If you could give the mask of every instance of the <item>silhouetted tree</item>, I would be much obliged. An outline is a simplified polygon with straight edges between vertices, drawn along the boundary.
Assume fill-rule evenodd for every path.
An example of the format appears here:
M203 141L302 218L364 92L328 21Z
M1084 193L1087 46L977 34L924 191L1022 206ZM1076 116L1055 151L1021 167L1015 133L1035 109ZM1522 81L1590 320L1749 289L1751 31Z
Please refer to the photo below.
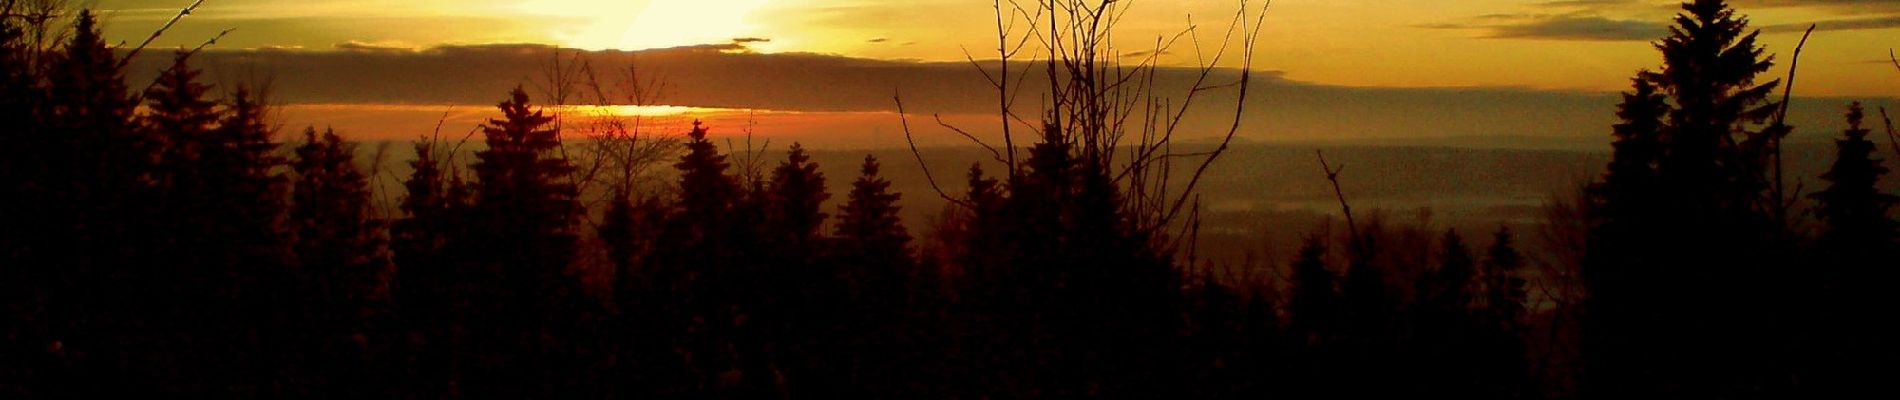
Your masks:
M315 357L300 362L310 363L308 374L326 376L337 393L373 394L375 389L388 386L377 381L394 378L389 362L394 361L391 341L392 315L388 309L390 266L383 219L374 214L368 181L355 164L355 148L329 129L320 136L314 128L305 129L303 144L295 148L291 169L294 177L288 221L295 240L292 248L297 258L295 280L300 324L296 327L306 339L298 344Z
M1662 138L1663 119L1670 109L1663 94L1657 92L1657 87L1646 78L1651 73L1643 72L1633 80L1633 90L1622 94L1617 114L1621 121L1613 127L1613 160L1601 183L1592 186L1591 192L1598 202L1598 212L1608 214L1603 218L1615 218L1629 215L1630 220L1642 220L1641 212L1645 209L1654 210L1657 206L1660 188L1657 173L1658 164L1665 154Z
M1427 277L1420 279L1419 306L1426 308L1433 312L1440 312L1448 314L1467 314L1479 301L1479 286L1475 284L1478 276L1477 263L1469 247L1455 230L1446 232L1441 241L1440 259L1435 270L1429 272Z
M570 175L576 169L560 154L559 129L549 126L556 119L533 108L526 93L519 88L497 106L504 118L492 119L482 128L487 148L477 152L473 166L475 199L467 233L454 248L466 253L467 292L460 293L470 303L461 320L469 337L465 348L475 354L466 362L474 364L464 382L474 389L493 384L485 390L514 395L584 393L588 388L571 386L574 381L583 378L589 350L578 345L587 336L585 319L595 315L569 268L577 250L576 226L581 211Z
M277 288L286 287L289 279L287 238L282 227L284 184L276 170L283 164L270 137L274 132L263 122L265 107L240 88L223 108L206 96L211 87L197 82L200 72L188 65L188 54L180 52L145 96L148 112L143 115L143 128L162 144L155 183L166 192L157 201L167 233L152 261L172 268L153 282L165 286L164 320L174 328L157 330L176 339L179 352L198 355L184 359L171 379L181 391L233 390L242 393L278 393L300 389L287 387L280 357L289 356L290 318L282 313L287 300Z
M456 318L460 314L457 286L464 279L448 246L465 231L462 223L471 203L468 188L438 156L439 142L424 139L413 144L415 159L409 162L413 172L403 183L405 195L398 206L405 216L392 222L390 230L392 257L397 267L391 288L391 295L398 314L409 332L409 341L404 343L407 389L419 393L448 393L455 387L454 348Z
M1527 281L1522 275L1527 260L1515 247L1515 236L1508 227L1501 227L1493 236L1493 242L1481 267L1481 292L1478 299L1483 308L1476 310L1478 332L1470 338L1477 344L1478 386L1483 397L1504 399L1525 397L1535 394L1529 391L1528 383L1530 368L1524 335L1529 333L1525 328L1526 304L1528 300Z
M1323 235L1309 235L1300 250L1298 258L1292 265L1292 294L1288 312L1293 329L1300 335L1302 346L1317 347L1329 341L1339 322L1338 318L1341 308L1337 286L1338 276L1327 266L1328 241Z
M1472 359L1481 356L1476 350L1480 340L1473 337L1479 333L1477 306L1480 298L1479 272L1476 259L1462 237L1455 230L1446 232L1441 240L1436 266L1417 281L1417 299L1413 305L1415 350L1421 358L1417 365L1421 389L1438 396L1453 397L1472 397L1481 392L1482 377Z
M1819 241L1826 251L1847 253L1846 256L1881 256L1883 252L1892 252L1896 235L1896 224L1889 211L1900 198L1883 192L1878 187L1879 180L1889 171L1874 155L1877 145L1866 138L1870 131L1862 126L1864 111L1857 101L1851 105L1846 115L1848 127L1843 133L1843 138L1836 141L1837 155L1832 167L1821 177L1831 183L1827 188L1810 196L1816 200L1816 215L1824 225ZM1872 259L1863 259L1856 262L1876 261Z
M1290 381L1292 387L1282 389L1295 394L1317 395L1335 390L1334 384L1344 372L1339 366L1347 363L1338 351L1345 304L1338 290L1339 277L1328 265L1330 239L1325 234L1310 234L1305 239L1296 259L1291 265L1290 297L1287 310L1289 326L1293 339L1290 344L1296 351L1297 361L1313 367L1294 370L1299 377Z
M1871 316L1887 313L1895 303L1883 294L1899 275L1893 270L1900 265L1900 243L1896 243L1897 225L1891 214L1898 197L1881 191L1878 183L1889 170L1873 154L1879 149L1866 136L1871 132L1862 126L1864 111L1859 102L1851 104L1846 115L1847 128L1836 142L1836 157L1830 169L1820 177L1831 184L1811 196L1821 228L1811 256L1816 273L1813 292L1800 301L1808 318L1790 321L1809 326L1807 356L1802 364L1816 366L1803 376L1814 382L1808 395L1823 397L1847 396L1875 389L1894 368L1864 366L1856 360L1872 358L1891 359L1899 354L1900 347L1892 344L1892 335L1899 333Z
M773 224L769 230L783 235L778 239L793 247L808 247L819 234L818 229L828 215L820 210L821 206L830 196L826 191L825 178L802 145L793 143L786 160L774 170L770 186L775 208L768 216Z
M132 382L152 376L135 365L158 361L158 352L138 345L140 334L153 332L154 314L147 308L163 297L151 292L147 264L156 240L162 236L152 216L154 190L146 177L153 167L152 148L131 122L134 106L117 67L119 60L100 35L95 13L81 10L69 28L54 26L60 11L22 2L9 2L0 21L1 81L5 106L0 123L0 186L9 193L0 202L9 218L4 234L0 234L0 277L8 304L8 318L19 317L21 327L8 323L9 344L19 344L22 352L6 358L38 363L19 373L33 380L27 392L112 394L112 390L96 384L68 390L82 376L123 377L115 382ZM58 46L48 45L44 33L70 32ZM59 349L46 353L49 342Z
M1779 82L1757 83L1755 78L1773 65L1756 43L1758 33L1723 0L1698 0L1684 3L1670 34L1655 44L1664 57L1661 70L1640 75L1667 99L1665 120L1658 130L1662 153L1656 160L1656 192L1649 193L1642 166L1653 153L1646 135L1658 103L1640 81L1619 112L1626 122L1617 126L1618 152L1611 174L1598 191L1583 272L1588 293L1583 355L1587 357L1586 391L1589 396L1622 397L1634 395L1727 395L1780 390L1791 383L1772 366L1787 358L1788 329L1756 329L1760 320L1787 316L1786 307L1759 294L1775 290L1776 266L1785 265L1794 247L1783 221L1774 216L1782 201L1769 191L1770 156L1784 131L1748 129L1774 114L1778 106L1765 98Z
M908 246L911 239L898 217L900 194L888 192L890 182L878 176L880 165L874 156L867 155L861 168L862 175L853 183L853 188L844 204L840 205L839 220L833 235L840 240L840 253L854 260L844 261L854 269L846 272L851 282L861 288L882 290L901 287L903 280L913 267Z

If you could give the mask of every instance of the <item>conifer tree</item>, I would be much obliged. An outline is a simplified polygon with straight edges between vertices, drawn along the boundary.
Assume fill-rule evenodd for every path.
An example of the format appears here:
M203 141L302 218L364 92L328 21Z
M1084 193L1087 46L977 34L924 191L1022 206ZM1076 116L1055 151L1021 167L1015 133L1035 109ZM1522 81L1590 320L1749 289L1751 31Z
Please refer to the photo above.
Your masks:
M1421 298L1419 305L1435 313L1444 313L1446 317L1468 313L1477 302L1478 297L1476 281L1478 274L1476 262L1469 247L1455 230L1446 232L1441 241L1440 259L1435 271L1430 272L1430 276L1420 281L1424 289L1419 291Z
M136 103L127 90L117 56L101 36L96 13L82 9L73 24L70 37L60 49L40 52L39 57L50 57L42 74L45 93L37 115L25 121L38 121L39 129L20 132L27 142L14 148L29 150L18 173L27 175L44 194L41 211L21 213L29 225L41 225L33 231L43 232L51 240L68 241L58 245L102 249L96 254L80 254L81 264L120 265L120 261L135 259L162 235L156 232L158 223L149 221L155 203L152 176L157 149L149 133L135 129L132 118ZM39 220L43 218L59 218L65 221Z
M1001 233L1003 208L1006 204L1006 198L997 179L986 177L980 164L972 164L966 175L967 188L962 199L968 205L967 209L960 205L955 210L964 213L961 218L951 222L958 224L954 236L947 237L947 251L953 264L961 268L958 290L973 302L1004 301L1006 293L1012 293L1018 280L1011 278L1016 271L1006 266L1010 244Z
M1771 180L1772 156L1786 130L1751 128L1774 114L1780 106L1766 98L1780 82L1756 80L1774 64L1757 43L1758 33L1723 0L1697 0L1683 3L1668 36L1654 44L1663 57L1662 69L1641 74L1667 99L1654 189L1647 188L1640 165L1648 155L1647 126L1656 105L1639 84L1620 112L1618 159L1589 213L1593 219L1583 266L1588 320L1584 325L1585 391L1592 396L1719 394L1762 391L1761 386L1784 388L1792 383L1771 364L1783 355L1791 330L1754 328L1765 311L1777 315L1782 309L1758 293L1773 288L1794 248L1787 226L1777 216L1781 202Z
M708 128L696 121L685 145L687 152L675 166L681 173L679 184L680 188L678 203L684 214L682 218L690 220L714 221L731 208L737 200L740 188L736 179L726 173L730 165L726 155L720 153L716 144L707 139Z
M1665 97L1651 81L1640 76L1633 80L1633 91L1624 93L1616 115L1622 120L1614 126L1613 159L1602 181L1592 188L1591 193L1599 203L1598 207L1605 212L1635 213L1629 209L1647 206L1653 208L1659 191L1656 167L1665 154L1662 133L1663 119L1670 109ZM1650 75L1644 71L1641 76Z
M1811 195L1816 202L1816 216L1825 224L1819 240L1829 251L1872 255L1877 253L1893 251L1897 225L1889 213L1899 198L1881 191L1877 184L1889 170L1875 156L1878 147L1866 137L1871 131L1863 127L1864 111L1857 101L1850 106L1846 116L1848 126L1841 139L1836 140L1836 157L1830 169L1821 178L1831 183L1826 189Z
M305 142L296 148L291 166L295 177L289 218L296 238L296 251L302 270L326 276L322 279L337 292L338 297L358 302L380 297L386 259L382 220L374 215L367 179L355 165L355 148L332 131L326 129L320 136L314 128L307 128L304 134Z
M372 359L389 355L375 353L373 346L382 347L381 340L388 336L379 324L389 316L388 297L389 262L383 220L373 214L367 179L354 164L354 147L328 129L320 137L313 127L305 129L303 144L295 148L291 168L294 178L288 222L295 239L293 249L297 262L294 280L301 313L299 330L307 337L298 344L310 346L313 372L331 377L333 393L371 394L369 386L373 375L397 372L384 369Z
M1525 344L1526 324L1527 280L1521 275L1527 259L1515 248L1515 236L1508 227L1501 227L1493 236L1493 242L1481 267L1482 293L1479 299L1483 307L1477 314L1479 322L1473 338L1480 346L1474 350L1480 358L1479 382L1486 398L1520 398L1527 395L1530 366L1527 357L1528 351Z
M1488 343L1487 339L1474 337L1481 333L1477 309L1482 295L1477 262L1469 246L1454 229L1445 233L1440 243L1436 268L1420 278L1413 311L1415 333L1412 346L1422 358L1418 365L1431 367L1418 371L1421 389L1438 396L1462 398L1473 397L1482 391L1479 384L1485 376L1477 368L1483 364L1471 361L1481 349L1477 344Z
M819 234L818 229L828 215L820 210L821 205L831 197L826 191L824 175L818 171L818 165L810 161L810 157L802 145L794 143L785 161L774 170L771 185L775 208L768 216L774 221L772 230L784 236L781 240L792 246L809 246L814 238Z
M492 367L472 370L469 381L493 384L491 390L512 395L555 392L558 381L582 376L583 371L573 369L586 364L571 344L583 337L582 321L591 312L580 287L569 271L578 246L575 229L581 211L571 174L575 169L560 153L559 131L554 117L534 108L524 90L517 88L498 107L504 117L490 120L482 129L487 149L477 152L472 187L475 195L468 234L452 247L468 257L465 285L472 291L459 294L471 300L463 324L472 336L466 349L474 351L475 362Z
M688 349L681 362L703 371L696 376L684 377L683 387L727 395L762 395L772 387L772 373L763 366L771 360L760 352L762 335L754 335L765 294L758 292L760 282L770 279L754 273L766 270L756 251L759 220L755 220L757 201L728 170L733 166L708 136L711 129L696 121L683 146L686 151L674 165L679 172L677 197L665 222L650 265L651 279L656 286L654 310L665 330Z
M860 285L876 285L881 282L892 282L880 277L896 277L909 271L905 265L910 263L908 244L911 238L901 223L898 213L901 208L895 204L901 199L901 194L889 192L890 182L879 176L880 165L874 156L867 155L861 167L861 175L853 184L853 188L844 204L840 205L839 220L833 234L844 242L845 254L863 257L864 261L880 264L874 268L897 268L889 271L863 271L860 277L880 281L859 281Z
M1661 160L1661 171L1664 179L1685 196L1715 196L1682 200L1720 209L1754 206L1754 193L1764 189L1762 155L1743 146L1766 146L1764 135L1743 130L1744 123L1760 123L1776 111L1779 105L1766 98L1779 84L1779 79L1757 84L1756 77L1773 66L1772 60L1756 42L1759 31L1750 31L1747 17L1738 16L1725 0L1696 0L1682 4L1683 13L1677 15L1670 35L1655 44L1663 57L1663 68L1646 76L1669 95L1673 105L1668 118L1667 156Z
M1525 257L1515 249L1515 234L1507 227L1502 227L1493 235L1494 241L1482 266L1483 294L1481 299L1484 306L1487 323L1501 329L1515 329L1525 315L1525 303L1527 299L1526 279L1520 275L1525 265Z
M1900 333L1874 316L1889 312L1895 304L1886 287L1899 278L1900 250L1892 209L1900 198L1882 191L1878 182L1890 171L1876 155L1877 145L1866 138L1870 131L1862 126L1865 113L1859 102L1851 104L1846 115L1847 128L1836 142L1836 159L1822 178L1830 183L1825 189L1810 195L1815 205L1814 214L1822 225L1811 255L1814 282L1803 282L1813 288L1797 301L1807 318L1790 321L1810 328L1804 347L1804 364L1813 366L1801 374L1813 389L1802 394L1817 397L1847 397L1879 388L1893 368L1868 368L1855 361L1871 358L1888 359L1900 355L1900 346L1892 344L1892 336Z
M186 171L177 171L197 162L220 118L216 103L206 97L211 87L197 81L201 72L188 64L189 55L180 53L175 55L173 64L161 73L145 96L148 111L142 116L144 128L155 135L162 143L164 150L160 157L167 167L158 178L161 184L184 190L204 190L203 183L190 180Z
M450 247L465 231L464 220L469 202L466 187L445 166L437 151L438 142L425 139L414 143L413 150L416 158L408 163L413 171L403 183L405 194L399 205L404 216L391 223L390 234L391 256L397 268L390 288L392 301L412 339L405 348L410 361L403 365L407 370L401 379L408 381L409 389L423 393L442 393L451 390L454 377L446 366L455 363L452 334L459 312L457 293L462 271Z
M1292 266L1292 294L1289 305L1290 322L1300 338L1300 345L1308 347L1318 346L1330 340L1337 326L1341 304L1338 298L1337 276L1327 265L1328 244L1326 238L1320 235L1309 235L1300 250L1298 258Z
M154 244L167 235L153 212L155 191L147 178L153 166L152 148L131 121L135 104L126 89L117 56L101 36L96 13L81 9L69 29L51 26L53 14L41 15L29 8L43 5L10 2L0 26L4 57L5 111L0 111L0 141L6 142L0 163L0 189L7 190L8 232L0 235L0 259L6 259L0 291L17 284L34 303L28 310L45 316L21 321L44 321L19 339L36 340L33 349L49 341L74 344L54 353L29 352L25 357L49 362L41 373L114 378L110 383L93 382L63 393L108 394L112 384L161 375L130 367L146 363L165 364L176 361L147 345L170 329L156 311L173 302L158 289L170 286L155 278L175 278L175 274L154 266ZM68 33L55 48L28 39L31 30ZM51 379L46 389L59 390L77 382Z

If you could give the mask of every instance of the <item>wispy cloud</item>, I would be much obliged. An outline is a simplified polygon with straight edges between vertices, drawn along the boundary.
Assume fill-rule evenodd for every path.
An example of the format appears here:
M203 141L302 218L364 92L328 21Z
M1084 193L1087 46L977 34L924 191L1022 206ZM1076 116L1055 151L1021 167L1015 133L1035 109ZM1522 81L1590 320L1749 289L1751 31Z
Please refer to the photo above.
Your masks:
M1900 28L1900 15L1885 16L1864 18L1852 18L1825 20L1809 23L1781 24L1764 27L1764 31L1771 32L1799 32L1805 30L1810 24L1815 25L1819 31L1836 31L1859 30L1884 29Z
M1886 0L1734 0L1730 2L1740 8L1805 8L1828 11L1839 13L1853 13L1857 14L1874 13L1881 13L1885 14L1900 13L1900 1Z
M1474 18L1470 22L1427 24L1419 27L1435 29L1469 30L1478 31L1481 38L1595 41L1644 41L1656 39L1667 33L1665 26L1658 22L1611 18L1602 16L1575 14L1494 14Z
M1529 19L1520 22L1490 27L1490 37L1496 38L1607 41L1647 41L1663 36L1667 31L1663 25L1647 21L1624 20L1595 16L1555 16Z
M1598 41L1644 41L1653 40L1667 34L1668 16L1681 12L1679 1L1646 0L1555 0L1526 5L1521 12L1479 15L1460 21L1417 25L1422 28L1475 31L1478 38ZM1829 14L1850 14L1855 16L1818 21L1796 21L1782 20L1774 24L1757 26L1769 33L1801 32L1811 24L1818 24L1821 30L1860 30L1900 28L1900 0L1736 0L1730 2L1745 13L1751 10L1770 9L1818 11Z

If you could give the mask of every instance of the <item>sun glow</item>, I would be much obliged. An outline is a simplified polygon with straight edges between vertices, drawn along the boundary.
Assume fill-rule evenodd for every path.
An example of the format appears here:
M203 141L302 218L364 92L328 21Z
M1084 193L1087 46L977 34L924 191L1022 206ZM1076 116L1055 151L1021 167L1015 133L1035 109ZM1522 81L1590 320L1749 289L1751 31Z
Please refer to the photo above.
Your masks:
M636 17L620 36L618 47L625 49L637 49L702 44L728 43L735 38L757 36L758 27L750 22L751 15L766 4L768 0L655 0Z
M731 43L737 38L762 36L760 27L753 19L755 12L768 5L769 0L541 0L522 5L525 11L574 19L576 23L557 28L553 35L567 46L590 49L614 49L633 50L707 44ZM764 43L748 43L756 47Z

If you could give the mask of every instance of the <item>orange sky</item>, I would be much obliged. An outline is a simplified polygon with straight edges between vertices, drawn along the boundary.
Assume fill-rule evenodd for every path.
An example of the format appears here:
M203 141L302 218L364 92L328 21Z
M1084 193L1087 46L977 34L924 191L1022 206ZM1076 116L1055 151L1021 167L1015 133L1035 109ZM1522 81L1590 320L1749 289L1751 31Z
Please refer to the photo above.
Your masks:
M632 49L725 43L745 37L748 47L761 52L813 52L875 59L960 60L966 48L982 59L995 46L991 4L980 0L412 0L397 2L367 0L212 0L160 42L161 46L194 45L224 28L238 28L219 45L225 48L279 47L324 50L354 46L430 47L445 44L542 43L590 49ZM1436 1L1340 0L1282 0L1272 3L1257 68L1284 71L1290 79L1332 85L1403 87L1497 86L1604 91L1620 89L1633 70L1655 64L1656 56L1644 40L1660 35L1675 2L1643 0L1476 0ZM1900 0L1739 0L1733 2L1768 32L1763 43L1786 58L1799 36L1796 25L1823 24L1803 57L1802 92L1814 95L1890 95L1900 90L1900 76L1884 63L1889 47L1900 47ZM1155 38L1186 28L1190 19L1201 26L1203 42L1211 42L1239 2L1228 0L1133 0L1119 34L1127 51L1145 50ZM117 39L135 41L192 0L96 0L96 6L110 11L109 33ZM1169 55L1168 64L1192 64L1193 48L1179 45Z

